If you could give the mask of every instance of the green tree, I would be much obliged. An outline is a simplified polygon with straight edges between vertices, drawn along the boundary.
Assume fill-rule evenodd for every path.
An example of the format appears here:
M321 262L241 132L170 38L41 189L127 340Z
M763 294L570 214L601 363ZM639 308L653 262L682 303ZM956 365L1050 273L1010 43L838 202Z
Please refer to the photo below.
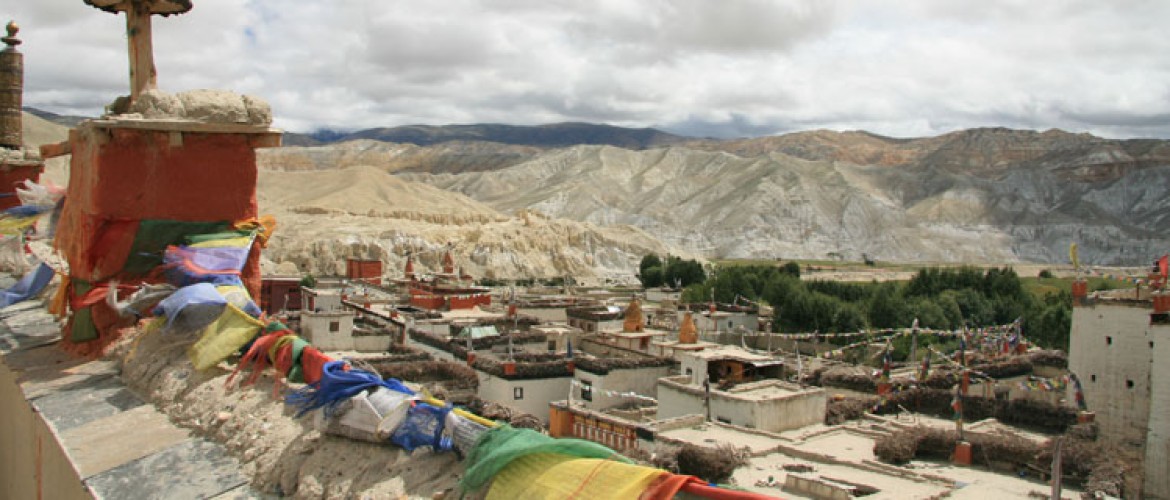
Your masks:
M664 264L658 256L651 254L643 257L639 266L639 277L644 288L649 288L662 286L664 277L663 270Z
M943 309L933 299L926 297L920 297L909 303L909 314L914 318L918 318L920 327L924 328L939 329L949 329L951 325Z
M868 310L869 324L875 328L893 328L909 326L912 321L912 317L902 294L898 292L898 288L895 284L887 282L879 285L872 295Z
M1069 346L1069 338L1071 326L1072 306L1071 292L1063 290L1059 293L1046 296L1041 306L1030 309L1024 319L1023 330L1025 337L1038 344L1045 347L1067 350Z
M959 328L963 326L964 318L961 307L959 307L957 298L959 292L955 290L948 290L941 293L934 301L940 308L945 316L947 325L946 328L951 329Z
M706 274L701 264L694 260L684 260L675 256L668 256L664 266L664 274L663 279L668 285L673 286L677 282L683 287L687 287L693 284L705 282L706 278Z
M789 261L782 266L782 271L787 274L794 277L799 278L801 274L801 270L799 264L793 261Z
M975 289L971 288L965 288L958 291L954 297L963 317L969 326L987 326L992 325L995 319L995 310L993 304Z
M865 317L861 310L856 304L850 303L842 303L838 308L833 318L833 331L843 333L859 332L865 329Z

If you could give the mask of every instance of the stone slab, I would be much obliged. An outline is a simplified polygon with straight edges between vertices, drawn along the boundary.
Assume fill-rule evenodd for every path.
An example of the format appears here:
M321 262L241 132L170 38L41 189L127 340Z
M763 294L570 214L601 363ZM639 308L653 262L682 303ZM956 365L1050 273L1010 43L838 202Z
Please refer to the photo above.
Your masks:
M21 374L18 381L27 398L31 400L39 398L55 392L61 389L116 376L119 372L116 363L109 361L96 361L86 362L82 361L56 369L31 370ZM50 346L45 348L57 350L55 346Z
M214 498L246 484L247 480L240 472L240 464L225 452L222 446L200 439L191 439L170 447L162 451L122 465L88 478L84 482L97 499L155 499L180 500Z
M43 303L39 300L29 300L0 308L0 319L3 323L3 328L0 328L0 352L7 354L11 352L32 348L57 342L61 335L61 327L58 319L45 311Z
M55 324L46 324L36 329L24 328L20 331L6 329L0 333L0 353L5 354L22 350L53 344L61 339L60 328Z
M75 467L83 479L158 452L189 439L189 432L171 424L168 418L150 405L144 405L75 427L61 433L60 438Z
M55 388L52 393L32 400L33 406L54 429L58 433L146 404L115 377L99 377L87 377L74 383Z

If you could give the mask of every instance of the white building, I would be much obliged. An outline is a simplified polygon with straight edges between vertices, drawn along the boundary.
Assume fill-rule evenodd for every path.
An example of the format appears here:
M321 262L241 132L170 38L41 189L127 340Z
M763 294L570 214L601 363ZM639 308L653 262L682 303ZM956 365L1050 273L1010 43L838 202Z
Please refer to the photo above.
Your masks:
M1069 368L1081 381L1088 410L1094 412L1101 439L1114 443L1144 450L1145 470L1142 497L1147 498L1170 498L1170 316L1165 312L1156 312L1149 293L1136 297L1134 290L1119 290L1107 295L1102 291L1081 300L1074 306L1070 341Z
M677 318L681 322L688 309L693 313L693 320L699 331L707 334L743 330L750 332L755 332L759 330L759 314L758 309L734 306L718 305L716 311L712 312L704 304L689 304L680 307L677 312Z
M485 400L495 402L538 417L545 426L549 424L549 402L565 399L570 394L572 377L565 376L546 378L529 378L519 379L502 377L476 369L479 379L478 396Z
M354 315L352 311L339 309L330 311L308 311L302 312L300 318L301 331L303 338L321 351L346 351L355 350L353 333Z
M803 388L797 385L781 381L783 366L781 361L764 356L756 355L733 346L724 346L691 352L680 352L683 375L658 379L658 420L693 414L707 415L713 420L729 424L775 432L798 428L823 422L827 396L822 388Z

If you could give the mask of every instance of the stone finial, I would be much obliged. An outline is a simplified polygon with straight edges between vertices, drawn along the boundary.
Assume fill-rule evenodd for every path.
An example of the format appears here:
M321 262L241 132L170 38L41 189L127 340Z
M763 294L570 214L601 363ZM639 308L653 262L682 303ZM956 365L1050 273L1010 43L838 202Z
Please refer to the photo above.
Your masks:
M14 49L14 47L22 43L16 36L19 30L19 26L14 21L10 21L6 26L7 36L1 39L9 48Z

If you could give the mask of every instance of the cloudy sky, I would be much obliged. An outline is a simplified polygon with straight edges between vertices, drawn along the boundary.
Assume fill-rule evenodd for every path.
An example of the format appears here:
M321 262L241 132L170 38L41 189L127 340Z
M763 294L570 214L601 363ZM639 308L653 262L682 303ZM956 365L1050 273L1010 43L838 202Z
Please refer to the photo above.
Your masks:
M657 128L690 135L725 137L769 135L809 129L860 130L901 137L933 135L969 127L1056 128L1111 137L1170 137L1170 37L1165 36L1170 2L1155 0L1096 1L780 0L497 0L493 1L295 0L194 0L195 8L184 16L154 19L155 58L162 90L217 88L257 95L271 102L278 126L294 131L422 124L482 123L537 124L574 121ZM90 8L80 0L13 0L0 7L0 15L22 25L26 105L66 114L95 115L116 96L129 92L123 18Z

